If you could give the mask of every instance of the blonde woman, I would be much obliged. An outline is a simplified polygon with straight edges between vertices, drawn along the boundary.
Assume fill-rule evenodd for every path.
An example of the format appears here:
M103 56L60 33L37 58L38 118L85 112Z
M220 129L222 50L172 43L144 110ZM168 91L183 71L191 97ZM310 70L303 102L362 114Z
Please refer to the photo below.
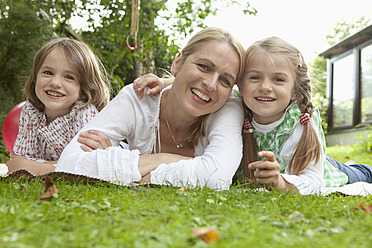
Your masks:
M174 83L155 96L144 95L142 99L138 98L131 84L127 86L80 132L85 134L89 130L99 131L108 136L113 146L88 152L83 151L77 137L67 146L58 162L56 170L94 177L120 184L129 184L135 182L146 182L156 184L170 184L175 186L208 187L220 189L228 189L234 174L239 165L242 155L241 131L243 118L242 102L231 94L233 86L239 81L243 73L245 52L243 46L226 31L218 28L206 28L193 36L185 47L174 60L171 71L174 76ZM124 139L128 142L129 151L118 147L119 143ZM80 142L85 136L80 136Z

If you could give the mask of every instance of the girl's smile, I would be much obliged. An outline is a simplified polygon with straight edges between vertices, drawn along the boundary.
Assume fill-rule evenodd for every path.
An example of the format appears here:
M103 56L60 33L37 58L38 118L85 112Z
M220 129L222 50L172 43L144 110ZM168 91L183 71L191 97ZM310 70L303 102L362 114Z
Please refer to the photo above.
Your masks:
M79 98L80 92L80 82L78 77L71 62L67 60L64 54L60 48L54 48L46 57L37 75L35 90L36 94L39 99L45 106L45 112L48 123L60 116L64 115L70 112L71 108Z
M65 95L57 91L52 90L49 90L45 91L47 95L53 98L54 97L56 98L65 96Z
M291 100L295 100L294 88L295 86L295 80L293 72L290 67L286 58L282 56L265 53L257 55L254 55L249 59L244 77L243 78L243 84L240 90L245 104L252 110L255 121L261 124L268 124L280 119Z

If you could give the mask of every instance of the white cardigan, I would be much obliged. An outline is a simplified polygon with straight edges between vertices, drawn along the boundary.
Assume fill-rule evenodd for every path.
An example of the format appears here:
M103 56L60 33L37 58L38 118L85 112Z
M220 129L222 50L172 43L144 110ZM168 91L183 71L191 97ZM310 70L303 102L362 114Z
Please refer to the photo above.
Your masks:
M98 115L80 131L84 132L91 130L100 130L109 136L113 146L104 150L99 149L91 152L83 152L77 140L78 134L64 150L58 162L56 170L98 178L123 185L127 185L140 180L141 176L138 169L138 159L140 154L151 154L156 141L156 129L159 124L159 118L160 102L162 93L171 86L163 90L158 96L145 96L141 101L137 96L131 84L123 88L120 92ZM151 174L151 184L165 184L169 183L174 186L186 186L190 187L205 186L216 189L228 189L242 158L242 140L241 136L243 117L242 101L232 94L221 109L211 114L207 122L206 135L195 148L195 158L168 164L160 164ZM118 147L120 141L125 139L128 141L130 151Z

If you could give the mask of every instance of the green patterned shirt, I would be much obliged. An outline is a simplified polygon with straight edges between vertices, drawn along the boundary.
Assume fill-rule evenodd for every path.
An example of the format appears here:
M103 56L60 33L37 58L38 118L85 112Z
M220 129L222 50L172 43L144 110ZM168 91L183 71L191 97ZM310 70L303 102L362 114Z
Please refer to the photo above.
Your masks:
M283 121L275 128L270 132L266 134L261 133L254 131L254 136L255 136L258 148L258 151L272 151L275 155L278 162L281 166L281 173L284 173L290 162L288 159L283 159L280 155L281 150L283 146L283 142L288 139L289 135L293 132L296 126L299 125L299 121L301 113L301 111L295 101L287 109ZM323 178L325 182L325 187L333 187L345 185L348 180L347 175L335 168L332 164L325 160L324 165L324 173ZM318 127L313 127L318 129L320 135L319 139L322 147L323 152L326 156L326 145L324 133L321 124L321 119L319 111L317 107L314 107L312 117Z

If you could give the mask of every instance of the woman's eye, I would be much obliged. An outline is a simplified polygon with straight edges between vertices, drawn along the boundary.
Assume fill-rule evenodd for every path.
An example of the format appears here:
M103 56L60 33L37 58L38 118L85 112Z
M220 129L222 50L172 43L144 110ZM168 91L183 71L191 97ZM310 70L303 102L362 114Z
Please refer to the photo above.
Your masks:
M232 84L231 83L228 79L224 78L222 78L220 79L225 86L231 87Z
M209 67L203 64L198 64L198 68L199 66L202 70L209 71Z

